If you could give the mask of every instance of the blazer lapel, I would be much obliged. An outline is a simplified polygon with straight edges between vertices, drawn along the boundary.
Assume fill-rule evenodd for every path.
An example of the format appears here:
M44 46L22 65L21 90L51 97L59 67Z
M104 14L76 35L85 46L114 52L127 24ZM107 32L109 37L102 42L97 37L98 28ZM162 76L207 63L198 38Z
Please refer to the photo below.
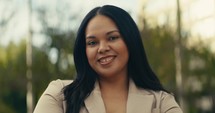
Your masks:
M147 91L146 90L138 89L132 80L130 80L129 83L129 91L127 103L127 113L150 113L152 112L152 108L154 107L153 103L154 99L154 96Z
M104 103L102 98L101 95L100 88L98 82L99 81L96 81L94 90L92 91L90 95L86 98L84 102L85 102L85 106L87 109L89 113L104 113L106 112L105 109Z
M133 81L131 79L129 82L129 92L128 96L126 113L151 113L153 108L155 107L154 102L154 95L149 92L143 89L141 89L137 88ZM85 106L88 112L91 113L106 113L104 104L103 100L101 96L100 88L98 82L99 81L96 81L94 90L92 92L85 100Z

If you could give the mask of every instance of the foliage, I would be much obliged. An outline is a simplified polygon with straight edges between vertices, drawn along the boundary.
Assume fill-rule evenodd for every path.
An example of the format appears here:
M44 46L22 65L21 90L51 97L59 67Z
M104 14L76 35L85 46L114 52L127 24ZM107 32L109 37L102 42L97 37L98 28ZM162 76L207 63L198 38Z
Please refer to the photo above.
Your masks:
M25 113L26 111L26 55L25 48L26 50L25 41L23 41L23 42L17 45L16 45L12 43L7 47L5 48L1 48L0 51L2 57L0 57L0 84L1 82L0 89L1 89L0 96L0 112L3 113ZM55 64L54 64L50 61L49 56L43 49L33 47L33 63L32 67L33 77L32 81L33 85L33 91L35 103L36 103L38 99L47 86L50 81L57 79L71 79L74 77L75 73L74 65L73 64L69 65L66 69L57 72ZM63 56L62 58L58 60L63 60ZM59 49L63 50L63 47Z
M174 92L175 92L175 70L174 51L174 36L172 32L165 26L161 27L158 26L154 28L149 28L145 27L143 31L141 33L143 40L143 41L148 58L149 62L154 70L157 74L166 88Z
M215 65L215 55L211 52L209 48L201 42L190 48L186 43L186 37L182 37L182 43L181 47L182 53L182 65L183 87L183 97L186 104L186 111L190 113L213 113L215 108L215 96L214 98L215 93L214 88L215 90L215 69L214 71ZM175 45L174 40L175 36L175 32L167 26L159 26L151 28L147 26L147 23L144 23L144 29L141 33L146 51L149 61L149 62L156 73L165 87L166 88L177 95L176 90L175 73L175 64L174 47ZM203 104L206 103L207 107Z
M187 108L188 107L196 108L199 112L214 113L215 107L214 101L215 103L215 96L214 98L215 93L214 88L215 90L215 69L214 71L215 65L215 56L206 45L205 45L200 42L194 46L185 51L184 57L186 57L185 62L186 67L187 67L184 71L184 73L188 76L184 80L185 85L184 83L185 98L188 104ZM204 101L208 103L208 106L203 105ZM192 110L193 109L188 110L191 112Z
M4 54L5 58L0 59L0 81L1 85L0 87L1 91L0 96L0 102L2 106L2 110L1 108L0 111L2 113L12 112L11 113L21 112L25 112L25 107L22 106L25 105L25 85L26 87L25 80L26 82L25 76L25 72L26 68L25 63L25 47L23 43L18 46L12 43L6 48L2 48L0 49L1 51L0 53Z

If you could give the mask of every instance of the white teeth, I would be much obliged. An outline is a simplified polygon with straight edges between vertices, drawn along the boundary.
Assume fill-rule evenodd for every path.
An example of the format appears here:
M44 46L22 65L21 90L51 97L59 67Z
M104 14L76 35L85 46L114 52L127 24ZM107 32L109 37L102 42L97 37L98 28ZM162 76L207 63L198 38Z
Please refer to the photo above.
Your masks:
M101 64L102 63L106 63L112 60L114 58L112 57L107 57L109 58L100 59Z

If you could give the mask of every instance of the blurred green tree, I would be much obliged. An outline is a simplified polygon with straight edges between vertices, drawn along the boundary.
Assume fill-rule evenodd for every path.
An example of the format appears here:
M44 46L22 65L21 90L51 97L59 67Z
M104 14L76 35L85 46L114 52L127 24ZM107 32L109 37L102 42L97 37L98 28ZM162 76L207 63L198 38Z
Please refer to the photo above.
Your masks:
M200 42L195 45L187 50L184 55L185 59L184 66L184 71L185 75L187 75L185 80L184 78L184 81L185 99L188 104L187 105L188 108L194 108L187 110L191 113L214 113L215 111L215 90L214 92L215 86L215 55L211 52L209 47L201 42Z
M215 106L214 102L215 102L214 92L215 86L215 56L206 45L201 42L196 44L190 48L187 44L186 36L182 38L182 63L183 85L183 92L184 92L183 96L186 103L186 111L190 113L214 113ZM147 22L144 23L144 28L141 32L142 37L146 52L151 66L160 79L164 86L166 88L172 92L177 96L176 88L175 75L175 66L174 47L175 43L174 40L176 32L167 25L161 26L151 27L147 25ZM203 105L202 103L207 103L207 106Z
M26 73L26 50L25 52L26 46L25 41L21 41L23 42L15 46L15 44L11 43L6 47L1 47L0 50L1 55L0 60L0 84L1 82L0 89L1 89L0 96L0 104L2 105L0 111L2 113L25 113L26 111ZM75 69L73 64L71 64L66 68L57 72L55 64L51 62L49 58L49 54L41 48L33 47L33 63L32 67L33 75L33 87L34 97L36 101L35 100L35 104L47 86L50 81L57 79L71 79L74 77L75 73ZM69 48L59 48L60 50L65 51ZM59 61L60 60L64 60L65 57L60 57Z
M46 41L42 46L37 48L35 47L33 51L33 68L32 66L33 74L33 85L36 85L37 87L33 86L33 88L35 96L35 103L37 102L40 96L47 86L48 84L51 80L60 79L73 79L76 73L73 60L73 48L75 37L75 31L74 31L67 26L71 24L71 22L77 17L73 14L67 14L65 10L65 8L69 8L68 4L67 4L63 2L59 2L59 7L56 7L56 10L48 9L51 7L42 7L38 6L37 8L33 9L35 14L36 14L40 24L42 25L42 28L40 32L35 32L37 31L32 30L33 36L37 35L41 35L45 36L46 40ZM55 18L57 22L54 23L50 22L53 18L49 15L55 15L52 17ZM68 25L64 25L66 21ZM38 84L40 84L39 88Z
M1 113L9 113L7 112L14 113L21 113L26 112L25 107L25 88L26 84L25 72L26 68L25 61L25 46L23 43L19 45L16 45L12 43L11 43L5 48L1 48L0 50L1 56L5 56L0 58L0 84L1 82L0 89L1 89L0 96L0 102L2 106L2 107L0 110Z
M166 88L174 92L176 92L175 87L175 73L174 46L174 38L173 31L169 31L171 30L166 26L161 26L163 27L158 26L154 28L145 27L143 31L141 31L141 36L142 34L143 41L147 55L149 62L150 63L152 68L158 75L158 77L159 77ZM145 23L145 26L147 26L147 23Z

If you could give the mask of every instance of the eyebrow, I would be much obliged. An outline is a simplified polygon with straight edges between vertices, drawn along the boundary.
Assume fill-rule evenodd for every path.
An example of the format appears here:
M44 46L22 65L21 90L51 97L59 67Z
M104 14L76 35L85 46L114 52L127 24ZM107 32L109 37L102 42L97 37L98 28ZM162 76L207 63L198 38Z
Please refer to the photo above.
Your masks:
M113 30L106 33L108 35L114 32L119 32L119 30Z
M119 32L119 30L113 30L106 33L106 35L108 35L114 32ZM97 38L95 36L91 35L92 36L87 36L86 39L90 39Z

